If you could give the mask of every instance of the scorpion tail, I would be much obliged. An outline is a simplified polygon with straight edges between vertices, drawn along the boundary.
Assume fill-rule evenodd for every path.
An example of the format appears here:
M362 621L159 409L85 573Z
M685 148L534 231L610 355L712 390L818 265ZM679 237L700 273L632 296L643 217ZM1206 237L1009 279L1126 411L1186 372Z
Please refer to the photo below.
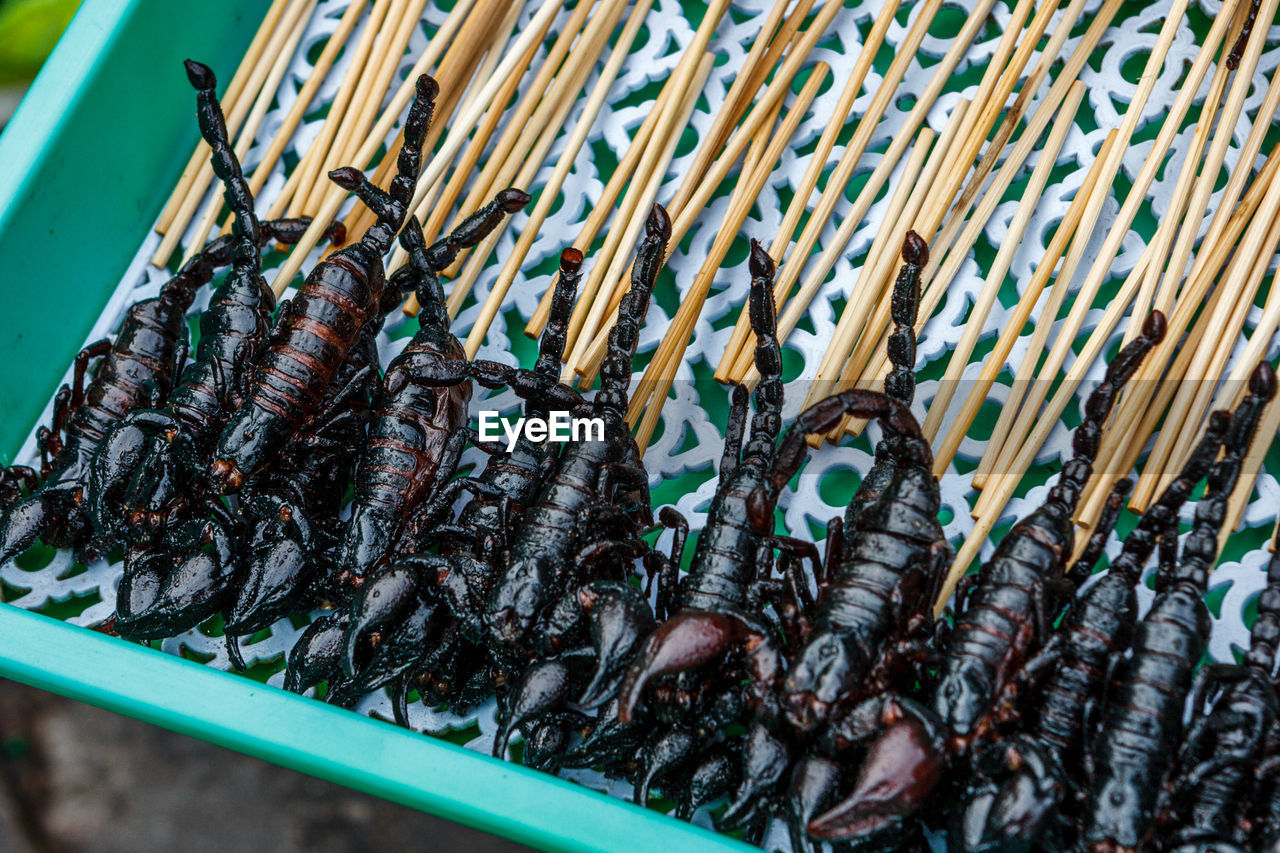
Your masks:
M1060 479L1051 492L1050 499L1064 502L1069 507L1074 508L1084 487L1092 474L1092 463L1096 457L1103 428L1116 399L1123 387L1138 369L1148 352L1164 339L1167 329L1166 319L1160 311L1152 311L1145 319L1140 335L1121 350L1108 366L1102 383L1092 391L1085 403L1085 418L1073 433L1073 458L1065 465Z
M1225 442L1225 456L1214 464L1208 473L1206 496L1197 504L1193 526L1183 545L1183 557L1175 571L1175 578L1190 580L1203 590L1218 555L1218 539L1226 514L1226 504L1238 481L1245 457L1265 407L1275 395L1277 382L1274 370L1265 360L1257 366L1250 377L1248 387L1249 392L1232 415Z
M807 458L806 437L811 434L825 432L835 427L846 414L878 420L884 428L899 437L905 457L926 468L932 465L932 453L919 425L907 406L900 401L884 393L860 389L854 389L828 397L801 413L783 436L764 484L752 492L748 500L748 514L750 522L758 530L771 531L773 523L773 511L778 495Z
M638 341L638 330L647 312L652 291L665 260L666 248L671 232L671 221L662 205L654 204L646 223L646 235L639 245L632 268L631 285L619 304L617 321L609 333L607 353L601 367L601 387L595 399L596 410L613 412L619 421L625 417L631 373L631 365Z
M908 230L900 250L904 262L899 271L891 301L891 312L895 327L888 340L887 349L892 368L885 381L885 393L909 405L913 402L915 389L916 341L915 327L920 299L920 286L923 267L928 264L929 252L927 242L916 232Z
M402 219L410 203L421 167L422 149L434 112L435 101L439 93L439 86L435 79L425 73L417 78L415 96L407 113L403 130L403 140L397 163L397 174L390 184L390 195L400 206ZM399 229L401 222L396 221L392 232Z
M1276 664L1277 650L1280 646L1280 529L1273 543L1273 553L1268 565L1266 583L1258 602L1258 617L1251 631L1249 648L1244 663L1269 678L1275 679L1273 672Z
M253 208L253 196L240 164L232 148L223 113L216 94L216 77L209 67L192 60L185 60L185 66L189 81L197 91L197 114L202 136L212 149L211 164L215 173L223 183L225 200L235 217L235 226L239 234L238 261L260 267L260 226Z
M1133 487L1133 480L1126 478L1120 480L1114 485L1093 532L1082 554L1068 572L1068 576L1077 587L1092 575L1094 567L1102 555L1114 529L1124 502Z
M1181 508L1188 499L1196 484L1205 476L1212 465L1225 438L1230 422L1230 414L1224 411L1215 411L1210 416L1206 431L1178 475L1143 514L1135 527L1124 539L1121 551L1110 567L1110 572L1122 572L1134 583L1154 549L1165 527L1176 519Z
M560 259L560 271L556 282L548 321L539 343L539 353L533 369L534 373L555 379L558 375L566 344L568 325L570 321L578 288L582 275L583 254L580 250L570 247L562 251Z
M749 303L750 322L756 337L754 361L761 378L754 392L755 411L751 421L750 434L742 456L764 462L769 458L781 428L781 411L783 398L781 349L777 336L777 316L773 293L776 265L758 241L752 239L749 265L752 276Z

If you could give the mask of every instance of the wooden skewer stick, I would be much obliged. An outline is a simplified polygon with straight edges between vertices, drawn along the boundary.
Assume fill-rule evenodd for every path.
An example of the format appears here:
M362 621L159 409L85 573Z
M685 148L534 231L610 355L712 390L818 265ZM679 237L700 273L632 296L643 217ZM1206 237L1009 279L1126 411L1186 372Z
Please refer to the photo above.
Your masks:
M580 35L596 5L595 0L585 0L576 6L557 36L488 156L471 189L449 223L451 229L472 210L487 202L497 187L497 174L504 164L513 158L513 151L525 130L533 123L533 114L548 95L548 89L565 66L565 57L570 55L571 46ZM428 239L433 239L444 230L452 205L441 204L434 207L424 221L424 231ZM416 297L406 307L406 313L416 313ZM460 171L454 174L465 184L471 176Z
M248 49L220 100L225 111L231 112L239 101L248 80L258 66L262 54L290 0L273 0ZM175 188L160 215L156 227L157 233L165 234L190 191L191 186L202 166L208 163L211 151L207 143L201 140L187 163ZM229 125L228 132L235 132Z
M1039 374L1044 378L1058 374L1074 339L1101 286L1110 275L1111 265L1157 173L1205 74L1217 45L1225 34L1229 20L1219 17L1214 24L1162 126L1151 152L1135 180L1083 284L1075 297L1067 320ZM1104 186L1111 186L1135 130L1186 8L1185 0L1175 0L1174 6L1165 20L1156 43L1148 57L1139 85L1121 123L1117 144L1109 151L1102 179ZM1047 382L1037 382L1025 390L1026 400L994 464L986 470L1006 471L1037 416L1037 411L1047 392ZM1122 291L1130 289L1127 282Z
M459 149L482 114L483 106L492 100L508 75L533 40L539 39L542 24L558 12L561 0L547 0L535 15L528 27L507 51L493 76L479 91L476 105L454 118L443 146L430 161L420 177L417 186L421 190L429 187L437 180ZM346 192L338 191L327 195L321 208L299 242L282 265L272 285L278 296L284 291L297 273L310 250L316 246L331 220L346 199ZM353 162L367 162L381 144L382 138L374 136L369 138Z
M1072 0L1044 47L1041 58L1028 76L1001 122L959 198L946 214L946 221L933 239L931 262L924 271L923 283L931 283L955 239L996 164L1048 72L1059 56L1084 8L1084 0ZM1028 127L1042 114L1051 115L1059 108L1071 85L1076 79L1120 7L1116 0L1107 0L1093 17L1091 23L1042 102ZM1006 73L1020 73L1031 58L1018 54ZM1005 162L1014 161L1021 167L1030 150L1018 159L1019 147L1015 146ZM1022 40L1018 50L1037 44L1035 40ZM1038 29L1040 23L1036 19L1031 28ZM1039 132L1030 137L1038 141Z
M651 122L656 122L657 112L656 107L646 119L582 229L576 245L589 245L610 213L612 206L639 157L645 143L642 139L646 133L652 131ZM724 145L713 144L714 140L710 133L703 140L686 177L668 209L676 219L673 228L678 228L679 213L689 207L689 197L703 186L702 164L705 151L708 157L718 163L723 156ZM797 57L803 58L812 50L818 39L819 31L827 26L842 6L840 0L828 0L809 30L802 36L778 73L793 76L800 66ZM549 315L551 300L554 289L554 285L548 289L525 329L525 333L531 337L540 335ZM737 82L746 79L745 87L749 93L758 88L769 68L768 62L775 52L771 48L750 74L742 73L728 94L733 95ZM796 14L788 16L788 25L779 34L775 42L788 38L793 23L797 26L813 0L800 0ZM734 115L727 119L727 126L731 128L742 116L736 112L740 108L744 110L749 104L734 99ZM713 125L713 129L730 103L729 97ZM615 289L613 305L621 298L621 294ZM672 244L678 244L679 238L674 230ZM786 92L779 92L776 96L780 100ZM597 349L597 344L592 345L593 356ZM740 153L745 147L745 143L736 150ZM684 191L686 187L690 188L689 195ZM732 140L725 145L733 146ZM607 334L599 336L607 339Z
M1156 255L1162 262L1149 266L1135 306L1134 315L1144 315L1151 304L1168 317L1173 313L1175 298L1202 223L1243 103L1243 92L1251 87L1252 68L1242 71L1237 77L1214 134L1214 120L1231 74L1225 63L1218 65L1175 189L1173 199L1155 235ZM1130 396L1145 403L1152 397L1144 385L1158 378L1173 350L1162 345L1150 352L1117 403L1111 425L1102 438L1094 468L1099 472L1082 497L1076 518L1081 526L1091 528L1102 512L1114 483L1137 462L1137 455L1129 453L1128 442L1143 446L1148 436L1131 434L1139 416ZM1237 14L1237 24L1227 35L1226 45L1235 43L1244 18ZM1184 329L1170 327L1165 337L1176 344ZM1131 321L1122 345L1137 335L1138 327ZM1128 463L1112 468L1121 453Z
M186 195L170 222L159 247L150 261L154 266L163 267L174 252L213 180L213 172L206 149L205 159L189 187ZM272 66L268 63L259 62L252 70L244 85L241 95L225 117L229 134L235 134L241 127ZM282 16L263 51L263 55L275 57L281 53L298 20L312 5L310 0L294 0Z
M671 245L678 245L725 176L766 121L771 119L773 110L784 98L793 80L814 47L824 35L831 21L842 6L840 0L828 0L811 25L798 40L756 104L714 162L707 175L697 182L689 201L681 208L672 225ZM604 356L607 345L607 328L613 325L618 305L627 288L616 288L609 303L609 321L603 324L577 369L585 379L592 380Z
M505 296L519 271L564 183L611 88L652 5L652 0L638 0L593 89L551 177L540 191L538 200L511 254L505 263L485 305L470 332L464 346L469 358L474 357Z
M774 293L786 295L796 282L840 200L888 105L896 95L900 83L941 6L939 0L924 0L870 104L861 117L852 137L831 175L793 250L778 270ZM922 124L938 95L983 22L992 4L989 0L979 0L961 32L936 69L928 87L910 113L844 220L856 226L863 218ZM729 376L746 375L754 348L753 337L748 333ZM778 302L779 316L785 316L793 303L813 298L803 290L788 302ZM846 237L843 227L832 244L841 251L853 234L851 226Z
M277 56L244 124L233 150L237 159L242 162L252 145L266 113L274 101L284 75L290 64L319 0L308 0L309 6L307 12L298 18L281 51ZM222 193L214 193L207 204L184 256L184 262L203 250L209 234L223 206Z
M446 19L392 99L390 104L370 136L378 138L379 144L383 141L410 100L414 90L413 84L419 75L433 66L447 44L465 20L474 0L459 0ZM319 156L319 151L312 155L312 150L319 140L315 140L303 155L303 161L298 163L290 175L281 193L274 201L268 213L268 218L281 215L301 184L304 174L304 164L307 156ZM269 175L263 174L260 180L255 172L254 180L261 186ZM349 233L361 233L352 228L348 228ZM316 80L317 87L322 81Z
M324 178L326 164L340 165L332 162L332 147L358 89L360 80L368 66L370 57L378 34L382 28L390 8L390 0L374 0L368 19L352 53L352 60L325 118L318 135L297 167L302 172L286 207L283 197L276 199L267 216L277 216L283 213L291 217L301 215L311 210L307 205L313 189Z
M1152 398L1139 408L1140 419L1134 433L1137 446L1126 452L1121 463L1111 462L1108 467L1129 470L1136 462L1146 440L1152 433L1180 386L1193 356L1206 334L1217 334L1209 330L1217 308L1225 292L1223 288L1214 288L1202 310L1201 304L1227 262L1246 227L1253 219L1271 182L1280 168L1280 144L1269 155L1263 169L1239 205L1229 216L1218 240L1211 244L1202 244L1195 268L1181 298L1169 318L1169 331L1178 330L1177 339L1199 310L1200 316L1174 359L1164 380L1157 382L1159 373L1146 380L1155 386ZM1149 464L1137 484L1144 486L1144 478L1155 479L1156 467ZM1144 511L1146 503L1133 506L1136 511ZM1125 424L1117 422L1113 428L1124 428Z
M1050 327L1065 297L1076 267L1084 252L1105 199L1109 194L1109 187L1099 187L1099 180L1108 150L1114 143L1118 131L1113 130L1108 135L1076 194L1066 214L1004 330L998 338L956 420L935 453L934 472L937 477L948 468L965 436L985 401L991 387L1006 365L1008 356L1069 244L1078 247L1058 274L1033 336ZM1028 378L1034 371L1035 359L1025 358L1022 363ZM1071 244L1076 233L1081 238ZM1015 379L1013 387L1019 387L1019 380Z
M826 63L818 62L778 130L772 137L757 165L740 175L729 209L718 231L710 252L689 290L684 296L663 342L670 341L672 345L664 358L651 360L631 401L627 417L630 424L640 423L637 440L639 447L647 447L660 415L677 366L683 359L688 341L719 267L738 234L764 186L831 70Z
M943 606L954 592L955 586L987 539L1024 474L1050 432L1058 425L1061 415L1069 401L1073 399L1087 369L1100 354L1117 323L1136 293L1138 282L1132 275L1105 311L1102 319L1046 409L1037 420L1035 430L1026 442L1022 444L1015 460L1008 468L1002 468L996 483L983 491L980 498L990 498L988 505L980 514L975 510L977 519L974 527L960 549L950 568L935 606L935 614L940 614Z
M1074 88L1074 97L1069 96L1058 115L1058 119L1045 144L995 259L965 323L961 338L950 355L946 370L928 410L922 431L930 443L935 438L966 368L1011 265L1059 155L1067 134L1071 130L1085 87Z
M794 196L785 213L783 221L769 251L771 258L782 260L834 146L852 111L853 104L860 93L875 56L879 50L901 4L901 0L886 2L871 29L837 103L810 158L805 172ZM749 313L745 305L714 375L716 381L727 382L732 380L734 366L750 335ZM774 299L776 304L784 303L786 294L775 289Z
M1002 165L975 216L964 222L964 216L1000 152L994 145L1002 145L1017 122L1018 111L1054 59L1053 51L1060 51L1074 14L1080 9L1074 2L1046 49L1046 54L1029 79L952 211L952 216L930 242L936 248L922 276L923 291L917 335L932 315L1006 189L1017 176L1030 153L1074 85L1090 54L1107 29L1120 4L1117 0L1109 0L1091 22L1090 27L1033 115L1026 129ZM888 363L884 351L885 333L880 339L870 338L861 343L850 359L838 388L859 380L870 387L888 373ZM885 329L888 322L888 304L873 319L872 328ZM951 243L963 223L964 230L957 245ZM858 421L850 420L855 429Z
M520 158L508 160L496 177L497 186L531 187L551 147L558 136L590 72L626 6L625 0L606 0L607 11L594 16L583 34L583 41L592 47L579 49L572 55L531 121L526 140L523 135L514 152ZM451 316L456 316L506 228L505 222L496 229L472 251L462 275L455 280L447 302Z

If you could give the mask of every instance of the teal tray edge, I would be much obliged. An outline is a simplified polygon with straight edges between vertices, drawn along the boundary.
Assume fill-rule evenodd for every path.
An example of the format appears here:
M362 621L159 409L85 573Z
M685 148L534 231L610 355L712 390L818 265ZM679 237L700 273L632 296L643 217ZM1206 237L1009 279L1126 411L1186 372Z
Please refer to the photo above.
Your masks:
M464 748L154 650L7 605L0 605L0 676L113 711L543 849L573 851L688 849L738 851L759 849L572 783L470 751Z

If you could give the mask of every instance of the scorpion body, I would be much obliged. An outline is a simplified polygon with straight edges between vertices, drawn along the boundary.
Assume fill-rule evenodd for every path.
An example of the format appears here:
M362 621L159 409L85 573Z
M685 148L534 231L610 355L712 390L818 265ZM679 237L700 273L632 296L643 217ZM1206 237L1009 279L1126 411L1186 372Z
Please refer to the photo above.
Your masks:
M1276 692L1276 654L1280 641L1280 549L1269 560L1266 583L1258 602L1258 617L1251 631L1249 650L1240 664L1211 664L1198 672L1191 705L1196 714L1180 751L1178 770L1173 780L1170 813L1165 823L1173 827L1166 849L1180 853L1199 853L1212 849L1224 852L1249 850L1249 823L1244 805L1254 800L1260 768L1266 757L1268 742L1280 720L1280 699ZM1280 811L1271 811L1273 823Z
M239 490L247 477L272 460L290 436L299 430L319 408L333 378L349 350L360 339L365 325L381 314L385 277L382 259L402 225L420 165L422 145L438 91L436 82L425 74L418 79L415 97L407 116L397 172L388 194L370 184L358 169L346 167L332 171L328 176L342 187L355 193L379 217L358 242L348 245L320 263L308 275L294 298L282 309L253 376L241 396L245 399L217 438L208 475L216 491L227 493Z
M981 569L968 590L939 667L939 680L929 707L890 695L873 700L852 720L848 730L859 740L876 733L867 723L877 719L884 727L869 747L852 794L810 824L810 833L820 838L842 839L857 836L891 836L909 829L912 816L940 780L948 756L967 757L973 744L990 736L1008 710L1025 664L1048 637L1054 616L1066 594L1065 563L1072 550L1074 538L1072 517L1081 492L1091 475L1102 426L1121 387L1137 369L1147 351L1164 336L1164 316L1155 311L1145 320L1141 335L1119 353L1086 403L1086 418L1073 434L1074 457L1067 463L1043 506L1015 525Z
M1090 753L1092 771L1079 848L1090 853L1118 853L1135 850L1148 841L1154 827L1162 784L1171 769L1193 673L1204 654L1211 622L1203 596L1217 553L1217 537L1225 516L1226 503L1238 478L1242 461L1264 406L1275 394L1275 374L1265 362L1251 375L1249 393L1234 414L1225 439L1226 455L1209 470L1207 495L1197 504L1195 519L1176 566L1164 564L1157 579L1157 597L1135 633L1130 660L1126 661L1102 719L1099 736Z
M1028 698L1024 730L1008 741L984 744L973 762L977 779L969 781L948 838L954 853L1023 849L1052 837L1060 848L1072 831L1082 795L1083 766L1080 757L1101 703L1104 689L1132 638L1138 610L1136 584L1163 531L1176 522L1180 508L1211 466L1224 438L1229 417L1221 412L1212 415L1209 428L1183 469L1143 515L1110 568L1070 606L1060 626L1045 647L1027 663L1024 671L1040 685ZM1121 481L1116 487L1086 549L1068 575L1076 587L1088 579L1110 534L1131 481ZM1041 677L1052 669L1054 678Z
M428 249L417 221L411 220L401 237L416 275L420 329L387 368L379 400L369 428L368 442L357 467L351 518L338 556L339 575L356 583L373 570L386 565L408 518L428 495L443 460L450 437L467 426L471 387L468 361L459 341L449 330L450 321L437 274L454 260L460 249L474 246L491 232L507 213L520 209L530 198L518 190L506 190L480 211L468 218L451 234Z

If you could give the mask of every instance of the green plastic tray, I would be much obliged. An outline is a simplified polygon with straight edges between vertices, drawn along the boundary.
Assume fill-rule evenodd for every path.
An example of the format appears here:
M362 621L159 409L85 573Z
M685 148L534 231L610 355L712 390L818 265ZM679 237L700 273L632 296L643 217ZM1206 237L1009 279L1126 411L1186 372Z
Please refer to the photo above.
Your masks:
M10 460L88 333L136 249L140 222L153 222L196 141L196 124L189 119L191 93L182 74L157 73L192 55L221 67L234 67L267 9L266 0L225 0L201 5L158 0L86 0L0 141L0 289L7 309L0 313L0 460ZM755 849L720 835L556 778L223 672L12 607L0 604L0 675L274 762L537 847L560 850Z

